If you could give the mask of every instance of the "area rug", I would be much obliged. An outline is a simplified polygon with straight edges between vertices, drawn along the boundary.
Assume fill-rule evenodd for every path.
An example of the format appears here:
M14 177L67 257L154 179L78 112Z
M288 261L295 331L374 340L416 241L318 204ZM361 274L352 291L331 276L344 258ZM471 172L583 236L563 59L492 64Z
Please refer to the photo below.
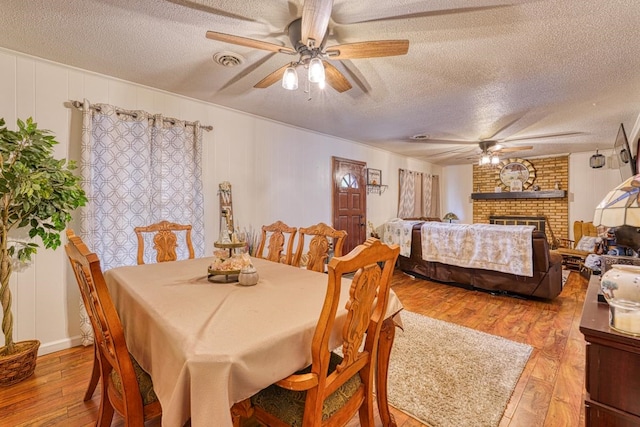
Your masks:
M389 369L388 392L390 404L432 427L491 427L498 426L512 393L532 350L531 346L511 341L450 323L430 318L404 310L401 314L404 331L397 329L395 342L392 351Z

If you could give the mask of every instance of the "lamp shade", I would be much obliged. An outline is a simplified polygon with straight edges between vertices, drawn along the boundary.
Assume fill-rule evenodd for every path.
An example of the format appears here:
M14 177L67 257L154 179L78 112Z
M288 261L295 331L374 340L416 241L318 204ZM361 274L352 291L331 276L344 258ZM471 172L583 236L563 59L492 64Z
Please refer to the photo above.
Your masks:
M452 212L447 212L443 218L443 220L445 220L450 222L453 220L457 220L459 219L456 214Z
M282 85L284 89L291 90L296 90L298 87L298 78L296 70L293 66L288 66L283 74Z
M312 59L309 63L308 76L309 81L313 83L319 83L324 82L325 78L325 71L324 66L321 60L317 57Z
M637 227L640 227L640 173L628 179L608 193L595 209L593 224L597 226L602 225L609 227L617 227L625 225Z

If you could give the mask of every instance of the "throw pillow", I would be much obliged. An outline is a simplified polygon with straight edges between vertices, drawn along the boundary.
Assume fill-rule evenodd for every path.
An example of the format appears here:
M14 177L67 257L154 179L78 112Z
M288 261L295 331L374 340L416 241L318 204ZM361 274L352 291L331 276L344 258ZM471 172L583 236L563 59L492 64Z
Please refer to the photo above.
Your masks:
M576 250L580 250L589 252L593 252L595 248L596 242L597 237L589 236L583 236L578 243L575 248Z

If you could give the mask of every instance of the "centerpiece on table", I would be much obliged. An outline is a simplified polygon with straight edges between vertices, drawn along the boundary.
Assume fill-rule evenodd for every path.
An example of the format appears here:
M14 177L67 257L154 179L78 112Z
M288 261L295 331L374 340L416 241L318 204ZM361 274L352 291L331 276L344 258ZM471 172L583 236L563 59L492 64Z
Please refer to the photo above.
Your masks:
M236 277L240 284L247 286L256 284L258 279L257 271L252 264L248 253L243 253L239 254L223 249L218 249L214 251L214 259L208 269L208 277L210 281L222 281L224 282L235 281ZM217 279L216 277L224 276L224 280Z

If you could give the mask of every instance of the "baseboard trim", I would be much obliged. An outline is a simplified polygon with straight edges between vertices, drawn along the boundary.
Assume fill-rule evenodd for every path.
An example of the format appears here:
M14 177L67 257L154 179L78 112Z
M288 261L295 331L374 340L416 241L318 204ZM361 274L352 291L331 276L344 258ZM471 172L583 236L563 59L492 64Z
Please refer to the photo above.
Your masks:
M82 345L82 338L79 334L78 336L73 337L62 340L45 343L41 343L38 353L38 356L41 356L59 351Z

